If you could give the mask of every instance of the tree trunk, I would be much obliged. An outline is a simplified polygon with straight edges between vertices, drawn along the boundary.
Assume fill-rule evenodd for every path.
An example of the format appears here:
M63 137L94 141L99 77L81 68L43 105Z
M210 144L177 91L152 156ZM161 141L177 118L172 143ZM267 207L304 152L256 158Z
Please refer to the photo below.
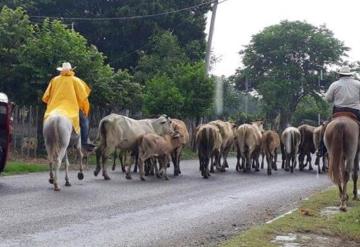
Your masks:
M282 132L290 123L292 116L292 112L282 111L280 114L280 128L279 133L283 133Z

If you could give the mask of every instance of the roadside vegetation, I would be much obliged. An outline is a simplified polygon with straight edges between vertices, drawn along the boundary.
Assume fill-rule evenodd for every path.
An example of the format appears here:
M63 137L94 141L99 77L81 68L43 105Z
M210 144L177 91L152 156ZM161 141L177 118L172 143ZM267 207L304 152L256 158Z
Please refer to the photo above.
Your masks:
M41 172L48 171L48 165L46 164L40 164L28 163L20 161L8 161L4 171L2 174L3 175L9 175L24 174L37 172Z
M349 207L348 211L344 213L339 211L337 207L339 203L337 188L333 187L323 192L317 193L307 200L303 201L300 207L292 213L270 223L261 225L250 229L244 232L230 240L222 244L223 247L244 246L248 247L267 246L284 246L287 244L276 241L276 236L290 236L294 238L290 243L301 244L305 244L300 246L360 246L360 201L354 201L349 198ZM352 187L349 182L348 190L348 194L352 193ZM329 209L331 213L325 213L323 209ZM310 245L305 245L307 241L312 241ZM321 238L322 243L315 242ZM299 245L290 245L294 247Z

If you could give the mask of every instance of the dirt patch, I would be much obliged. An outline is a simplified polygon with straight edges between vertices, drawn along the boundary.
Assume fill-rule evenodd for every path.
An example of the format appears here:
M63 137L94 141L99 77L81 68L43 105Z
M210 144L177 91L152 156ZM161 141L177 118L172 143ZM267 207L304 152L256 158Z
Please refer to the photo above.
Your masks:
M352 247L359 247L360 243L352 241L344 240L340 238L331 236L318 235L314 234L303 234L299 233L295 234L294 233L290 233L286 235L279 235L274 238L271 242L283 247L311 247L315 246L320 247L337 247L341 246Z

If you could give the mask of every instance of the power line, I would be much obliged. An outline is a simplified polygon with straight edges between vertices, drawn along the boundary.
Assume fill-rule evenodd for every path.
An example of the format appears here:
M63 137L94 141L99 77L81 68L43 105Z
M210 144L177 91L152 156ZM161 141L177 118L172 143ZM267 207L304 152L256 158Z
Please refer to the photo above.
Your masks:
M191 6L180 9L169 11L165 11L165 12L153 14L143 15L128 16L122 17L64 17L44 16L30 16L30 18L44 19L48 18L49 19L60 19L64 20L83 21L101 21L118 20L122 21L123 20L128 20L141 19L157 17L172 14L181 12L194 9L205 5L214 3L217 1L215 0L211 0L206 2ZM223 0L219 2L217 3L220 4L229 0Z

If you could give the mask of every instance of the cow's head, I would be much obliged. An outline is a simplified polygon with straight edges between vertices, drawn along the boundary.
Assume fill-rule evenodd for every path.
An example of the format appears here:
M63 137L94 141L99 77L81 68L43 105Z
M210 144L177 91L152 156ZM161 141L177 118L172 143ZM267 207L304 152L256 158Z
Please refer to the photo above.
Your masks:
M171 120L168 116L164 115L161 115L159 118L155 119L154 123L153 121L153 126L155 130L156 133L162 136L166 134L172 135L174 134L174 130L172 124L171 125Z

